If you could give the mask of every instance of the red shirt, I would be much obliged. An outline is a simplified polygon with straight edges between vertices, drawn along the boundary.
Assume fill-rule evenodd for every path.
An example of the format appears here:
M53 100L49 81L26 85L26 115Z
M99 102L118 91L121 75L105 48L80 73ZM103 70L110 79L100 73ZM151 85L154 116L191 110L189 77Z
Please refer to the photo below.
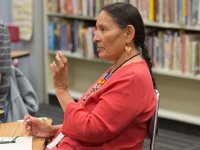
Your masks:
M65 136L57 146L56 150L66 149L67 150L75 150L73 149L83 150L141 150L147 133L147 122L154 113L156 105L156 98L150 74L145 61L140 61L129 64L119 69L114 73L107 80L98 90L91 94L90 94L81 107L81 102L85 96L81 97L78 103L72 102L68 104L65 111L64 122L63 126L61 130ZM89 89L85 94L89 93L91 89Z

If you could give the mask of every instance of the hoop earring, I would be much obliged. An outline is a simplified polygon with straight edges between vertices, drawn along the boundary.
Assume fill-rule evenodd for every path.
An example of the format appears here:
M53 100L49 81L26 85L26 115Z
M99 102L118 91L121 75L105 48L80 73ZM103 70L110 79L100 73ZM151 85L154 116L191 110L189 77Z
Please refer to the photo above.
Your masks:
M125 51L128 53L130 53L132 48L127 46L125 46Z

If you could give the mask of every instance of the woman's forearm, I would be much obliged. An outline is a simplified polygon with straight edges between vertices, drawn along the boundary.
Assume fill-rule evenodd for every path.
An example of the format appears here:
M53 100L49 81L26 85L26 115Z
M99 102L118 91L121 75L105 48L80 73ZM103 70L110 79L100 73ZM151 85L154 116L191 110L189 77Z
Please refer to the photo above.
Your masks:
M74 101L74 100L70 94L69 91L61 91L63 92L56 91L56 95L61 106L63 110L64 111L68 103Z

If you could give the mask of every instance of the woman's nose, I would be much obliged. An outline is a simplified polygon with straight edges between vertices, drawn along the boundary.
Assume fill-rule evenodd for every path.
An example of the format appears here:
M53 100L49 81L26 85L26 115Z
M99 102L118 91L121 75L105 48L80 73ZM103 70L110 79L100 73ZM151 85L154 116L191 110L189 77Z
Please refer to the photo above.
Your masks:
M95 43L99 41L100 40L98 35L96 31L94 33L93 42L95 42Z

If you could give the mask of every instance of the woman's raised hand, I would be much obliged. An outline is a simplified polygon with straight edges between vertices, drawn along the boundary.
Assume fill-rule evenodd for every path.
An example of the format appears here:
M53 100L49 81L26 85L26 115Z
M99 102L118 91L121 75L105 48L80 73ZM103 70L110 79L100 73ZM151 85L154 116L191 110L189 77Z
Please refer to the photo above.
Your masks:
M50 65L51 71L52 71L53 79L54 84L56 93L60 93L68 91L68 73L67 75L68 71L67 60L66 58L61 51L58 51L55 57L56 61L57 62L53 61Z

